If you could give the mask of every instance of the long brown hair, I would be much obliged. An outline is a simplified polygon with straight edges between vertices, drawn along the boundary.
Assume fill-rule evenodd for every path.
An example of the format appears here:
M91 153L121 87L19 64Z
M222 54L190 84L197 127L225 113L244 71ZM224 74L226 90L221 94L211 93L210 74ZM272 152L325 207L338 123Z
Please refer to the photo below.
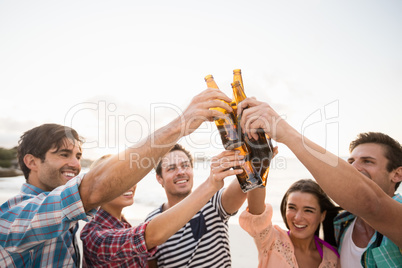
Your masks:
M335 247L336 245L334 233L333 220L338 213L341 208L335 205L332 201L322 189L316 182L310 179L301 179L292 184L287 191L284 196L281 202L280 208L283 220L285 223L287 228L290 229L286 219L286 211L288 200L289 195L294 192L310 193L316 197L318 201L320 208L321 213L326 211L326 216L324 220L318 227L315 233L318 237L319 231L322 225L324 236L324 240Z

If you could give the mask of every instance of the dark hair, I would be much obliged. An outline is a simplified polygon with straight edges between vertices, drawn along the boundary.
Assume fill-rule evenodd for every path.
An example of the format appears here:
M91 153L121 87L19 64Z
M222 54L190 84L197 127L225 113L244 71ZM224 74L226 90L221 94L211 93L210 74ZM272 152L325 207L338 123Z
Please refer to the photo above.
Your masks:
M69 127L56 124L44 124L34 128L25 132L20 138L18 148L18 159L20 167L27 181L29 176L30 170L24 163L24 159L25 155L30 154L44 161L46 154L52 147L56 147L56 150L58 150L63 146L67 139L71 139L74 143L79 142L80 146L84 141L75 130Z
M191 167L193 167L193 159L189 151L186 150L183 146L179 144L175 144L174 146L168 153L175 151L181 151L185 153L188 158L190 162ZM156 173L158 176L162 176L162 157L161 159L158 163L155 169Z
M383 146L385 150L385 154L384 156L388 159L387 170L389 173L397 168L402 166L402 147L400 143L386 134L378 132L367 132L365 133L360 133L355 140L350 143L349 150L351 152L359 145L367 143L373 143L378 144ZM397 190L401 182L397 182L395 187L395 191Z
M281 202L280 208L283 220L285 223L287 228L290 229L286 219L286 211L288 200L289 195L294 192L310 193L316 197L318 201L320 207L321 213L326 211L326 216L322 224L324 236L324 240L330 244L336 246L334 231L333 222L334 217L337 215L341 208L335 205L332 201L322 189L316 182L310 179L301 179L292 184L287 191L284 196ZM320 224L317 229L315 233L318 237L321 224Z

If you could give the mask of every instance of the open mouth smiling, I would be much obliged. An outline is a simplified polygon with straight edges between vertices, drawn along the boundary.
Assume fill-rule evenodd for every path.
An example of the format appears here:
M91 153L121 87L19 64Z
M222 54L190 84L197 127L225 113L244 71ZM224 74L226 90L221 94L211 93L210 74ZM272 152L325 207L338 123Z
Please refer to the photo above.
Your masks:
M174 182L176 184L183 184L188 182L188 179L179 179Z
M78 175L74 172L70 171L66 171L62 172L63 176L69 180L77 176Z

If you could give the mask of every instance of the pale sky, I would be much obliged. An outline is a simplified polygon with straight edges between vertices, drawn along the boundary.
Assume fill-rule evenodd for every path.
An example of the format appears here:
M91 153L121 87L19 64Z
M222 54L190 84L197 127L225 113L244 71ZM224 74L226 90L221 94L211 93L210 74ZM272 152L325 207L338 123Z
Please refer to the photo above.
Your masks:
M171 120L186 107L194 96L206 88L203 76L212 74L223 92L231 97L232 69L242 69L246 94L269 103L297 129L332 152L341 156L347 155L348 144L361 131L382 131L402 142L402 52L402 1L364 0L253 1L161 1L99 1L10 1L0 0L0 147L10 148L16 145L22 132L44 123L57 123L72 126L87 139L84 157L95 159L105 153L120 151ZM196 153L206 152L209 156L222 149L215 125L205 122L200 130L181 141ZM280 154L290 154L283 146L279 146Z

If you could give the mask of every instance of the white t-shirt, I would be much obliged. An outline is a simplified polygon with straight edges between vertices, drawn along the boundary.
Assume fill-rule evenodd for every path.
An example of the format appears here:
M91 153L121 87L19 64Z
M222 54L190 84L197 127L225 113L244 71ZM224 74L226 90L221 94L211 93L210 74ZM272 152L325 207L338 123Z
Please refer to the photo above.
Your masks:
M346 231L343 239L341 245L341 250L340 254L341 266L343 268L351 268L362 267L361 262L361 258L362 254L366 251L367 247L363 248L357 247L353 241L352 236L352 234L356 220L356 218L355 218Z

